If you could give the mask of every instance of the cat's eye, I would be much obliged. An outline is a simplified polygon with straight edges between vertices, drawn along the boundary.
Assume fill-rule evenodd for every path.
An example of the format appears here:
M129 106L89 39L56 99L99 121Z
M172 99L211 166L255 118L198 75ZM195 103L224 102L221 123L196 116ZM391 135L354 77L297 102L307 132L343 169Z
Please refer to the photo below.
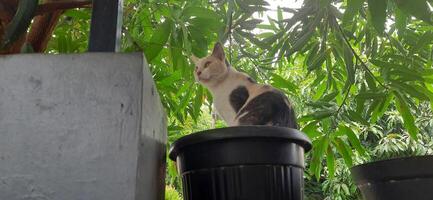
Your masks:
M205 63L204 68L207 68L211 62L212 61L209 61Z

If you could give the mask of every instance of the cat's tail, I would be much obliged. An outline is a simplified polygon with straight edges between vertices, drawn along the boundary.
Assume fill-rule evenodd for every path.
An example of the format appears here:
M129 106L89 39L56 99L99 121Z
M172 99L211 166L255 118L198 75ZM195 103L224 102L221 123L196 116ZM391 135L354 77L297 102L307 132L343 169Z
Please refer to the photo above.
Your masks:
M297 125L296 115L294 111L291 107L286 107L282 109L280 109L278 110L276 115L273 120L273 126L279 126L291 128L298 129L298 123Z
M274 104L274 111L275 113L272 122L273 126L279 126L291 128L298 129L298 126L295 112L291 104L286 96L281 92L280 93L281 95L279 99L278 103Z

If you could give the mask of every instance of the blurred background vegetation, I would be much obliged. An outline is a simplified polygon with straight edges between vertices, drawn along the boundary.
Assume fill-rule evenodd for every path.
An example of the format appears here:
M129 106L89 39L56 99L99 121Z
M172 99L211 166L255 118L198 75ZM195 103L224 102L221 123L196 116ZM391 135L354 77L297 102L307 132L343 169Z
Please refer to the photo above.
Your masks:
M311 138L314 148L307 155L305 199L360 199L359 194L350 177L349 168L355 164L395 157L433 154L432 132L433 128L433 51L432 0L265 0L125 0L122 46L122 52L143 51L149 63L168 117L169 145L178 138L196 131L225 126L212 112L212 98L207 90L195 83L192 75L193 67L188 57L192 54L202 57L207 55L215 42L220 41L225 44L227 57L234 67L249 74L259 82L273 85L286 93L295 105L301 129ZM43 53L77 53L86 51L91 13L89 9L73 9L62 12ZM181 185L172 162L168 162L166 199L181 199Z

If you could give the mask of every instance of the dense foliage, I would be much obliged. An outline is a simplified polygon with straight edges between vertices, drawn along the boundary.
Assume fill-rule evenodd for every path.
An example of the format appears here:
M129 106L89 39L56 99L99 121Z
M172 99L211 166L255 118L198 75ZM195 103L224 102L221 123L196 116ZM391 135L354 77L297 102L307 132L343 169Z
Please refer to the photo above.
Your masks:
M189 55L205 56L216 41L224 42L229 60L233 66L248 73L260 82L270 84L284 91L294 103L302 130L313 140L314 150L307 155L306 196L311 199L357 199L359 194L350 179L348 167L362 162L405 155L415 155L432 154L433 60L432 0L305 0L301 9L282 7L270 11L278 13L276 19L270 18L265 23L257 17L268 15L268 3L263 0L217 0L210 2L202 0L127 0L125 4L123 35L123 52L143 51L149 61L164 106L168 114L170 142L181 136L195 131L225 125L212 116L212 98L208 91L194 82L192 74L192 65L188 59ZM48 51L54 53L82 52L86 50L90 15L88 10L70 10L62 17L50 43ZM180 189L173 163L169 162L167 184Z

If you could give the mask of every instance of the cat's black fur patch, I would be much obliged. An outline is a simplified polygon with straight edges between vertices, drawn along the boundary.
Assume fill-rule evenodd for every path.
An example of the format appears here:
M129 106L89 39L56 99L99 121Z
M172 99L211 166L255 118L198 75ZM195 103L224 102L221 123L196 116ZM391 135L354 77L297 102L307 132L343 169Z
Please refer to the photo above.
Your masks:
M232 107L235 111L237 113L245 103L247 100L249 96L249 93L246 87L244 86L239 86L238 88L234 89L231 93L229 97L229 101Z
M268 91L270 92L265 92L259 95L250 101L236 116L242 116L238 119L239 121L239 125L266 125L279 126L293 128L297 129L298 128L294 111L290 106L286 104L287 99L285 95L278 91Z

